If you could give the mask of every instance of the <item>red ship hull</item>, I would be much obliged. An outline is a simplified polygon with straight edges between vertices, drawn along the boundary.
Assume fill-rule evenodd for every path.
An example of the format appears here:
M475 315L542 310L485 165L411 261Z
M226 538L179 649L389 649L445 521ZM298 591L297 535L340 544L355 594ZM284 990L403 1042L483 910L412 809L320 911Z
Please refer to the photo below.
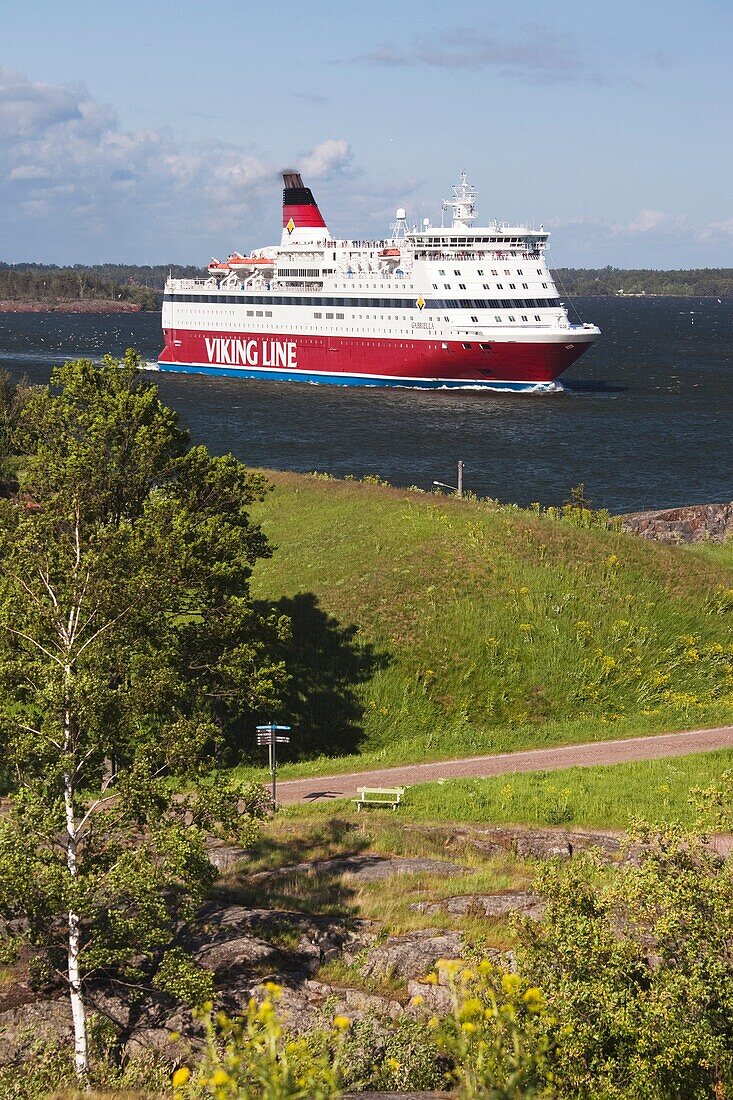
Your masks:
M166 345L159 358L160 370L213 375L337 384L430 388L479 387L518 391L556 388L552 384L593 343L593 338L571 330L563 337L547 341L493 341L485 343L427 340L369 339L345 337L182 330L166 330Z

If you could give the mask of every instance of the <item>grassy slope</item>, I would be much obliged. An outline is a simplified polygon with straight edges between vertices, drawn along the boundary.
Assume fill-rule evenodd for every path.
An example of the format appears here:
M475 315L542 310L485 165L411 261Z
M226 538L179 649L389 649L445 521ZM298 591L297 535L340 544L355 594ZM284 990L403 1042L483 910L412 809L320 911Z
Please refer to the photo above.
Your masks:
M287 704L304 755L353 755L336 766L385 764L553 744L733 721L733 602L715 595L733 587L733 563L698 551L653 544L604 529L584 530L520 510L357 483L278 473L269 475L277 488L255 512L277 549L272 559L257 566L252 590L260 599L282 600L282 608L296 617L307 643L301 647L298 692ZM334 769L334 762L322 760L307 766L309 771Z
M690 800L690 790L717 784L723 771L733 771L733 750L721 750L672 759L522 774L484 779L458 779L420 785L410 788L399 814L400 821L428 822L433 821L490 824L558 825L569 827L595 827L625 829L636 819L658 822L674 820L689 826L697 820L698 812ZM342 813L349 817L353 815L353 805L346 800L304 807L287 807L287 816Z

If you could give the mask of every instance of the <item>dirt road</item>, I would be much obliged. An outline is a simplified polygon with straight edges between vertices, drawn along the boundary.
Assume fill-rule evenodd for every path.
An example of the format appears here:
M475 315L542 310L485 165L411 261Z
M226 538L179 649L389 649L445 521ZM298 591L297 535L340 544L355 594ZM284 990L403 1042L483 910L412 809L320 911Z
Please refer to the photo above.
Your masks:
M319 778L284 781L278 784L278 800L281 804L354 797L358 786L379 787L406 786L448 778L477 777L482 778L510 773L560 769L575 766L583 767L671 757L724 748L733 748L733 725L720 728L566 746L380 769Z

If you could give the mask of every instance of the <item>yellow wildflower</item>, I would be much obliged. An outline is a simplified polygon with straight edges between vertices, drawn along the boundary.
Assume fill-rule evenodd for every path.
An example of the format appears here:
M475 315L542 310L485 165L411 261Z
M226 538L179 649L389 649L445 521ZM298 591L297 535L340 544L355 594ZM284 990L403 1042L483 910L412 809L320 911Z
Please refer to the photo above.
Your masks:
M182 1066L174 1072L172 1079L173 1086L177 1088L186 1084L190 1077L190 1069L186 1066Z
M337 1030L346 1031L351 1025L351 1020L347 1017L343 1015L334 1016L333 1025Z

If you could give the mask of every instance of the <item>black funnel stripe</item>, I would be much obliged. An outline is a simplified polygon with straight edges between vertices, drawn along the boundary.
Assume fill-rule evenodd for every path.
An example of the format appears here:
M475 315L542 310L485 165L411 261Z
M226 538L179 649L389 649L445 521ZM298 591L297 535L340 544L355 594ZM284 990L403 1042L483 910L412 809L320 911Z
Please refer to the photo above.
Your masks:
M286 187L283 191L283 206L315 206L317 205L310 188L304 187Z

